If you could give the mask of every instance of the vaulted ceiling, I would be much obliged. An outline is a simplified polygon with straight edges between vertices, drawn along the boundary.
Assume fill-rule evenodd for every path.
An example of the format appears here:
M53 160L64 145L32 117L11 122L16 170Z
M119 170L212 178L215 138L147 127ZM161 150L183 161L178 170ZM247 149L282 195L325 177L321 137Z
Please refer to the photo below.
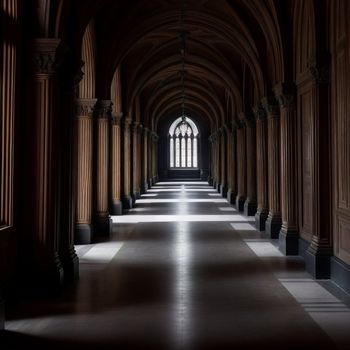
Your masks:
M185 0L185 8L184 27L189 34L186 42L185 72L186 109L202 116L212 127L231 121L239 112L249 109L265 95L277 81L283 80L283 49L281 34L281 17L278 13L278 1L270 0ZM97 91L103 98L108 96L112 79L116 69L120 67L122 79L123 103L123 112L133 117L136 109L141 111L143 124L156 127L158 120L180 110L182 97L181 73L182 69L179 34L181 27L181 9L184 1L174 0L130 0L126 1L104 0L81 0L75 4L82 30L76 34L82 38L83 30L91 19L95 20L97 53Z

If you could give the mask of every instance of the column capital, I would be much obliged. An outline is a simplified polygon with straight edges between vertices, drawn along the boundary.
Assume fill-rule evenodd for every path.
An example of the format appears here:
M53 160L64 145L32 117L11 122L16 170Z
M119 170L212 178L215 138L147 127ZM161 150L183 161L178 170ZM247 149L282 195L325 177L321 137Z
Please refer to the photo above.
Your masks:
M307 65L309 73L313 81L317 84L329 84L330 78L330 68L331 56L330 52L326 51L316 56L317 55L311 56L308 60Z
M279 116L279 103L277 99L273 96L268 96L270 97L265 97L261 99L261 104L262 106L265 110L268 116L268 117L275 116Z
M95 106L97 101L97 99L77 99L76 102L76 115L79 116L87 116L92 117L95 110Z
M67 48L60 39L54 38L37 38L31 41L32 61L32 67L35 74L54 74L57 70L57 69L61 64L63 60L64 54Z
M261 120L265 120L266 118L266 112L263 106L259 102L259 104L255 106L252 108L256 121Z
M99 119L107 119L111 117L112 109L112 105L113 105L111 100L98 100L95 107L96 117Z
M126 126L131 126L132 124L132 118L125 116L122 121L123 121L123 125Z
M296 96L296 87L294 83L278 83L274 88L273 90L275 94L275 96L279 103L281 108L283 108L291 106L295 104Z
M112 113L111 120L112 125L119 125L121 124L121 120L123 116L123 114L121 113Z
M255 125L255 117L253 112L240 112L239 114L239 118L238 120L240 121L241 125L240 127L249 127L253 126L254 123Z
M134 121L133 123L132 121L131 128L132 126L132 131L135 133L137 133L139 128L140 124L138 121Z
M152 140L154 141L158 141L159 137L156 132L152 131L151 134Z

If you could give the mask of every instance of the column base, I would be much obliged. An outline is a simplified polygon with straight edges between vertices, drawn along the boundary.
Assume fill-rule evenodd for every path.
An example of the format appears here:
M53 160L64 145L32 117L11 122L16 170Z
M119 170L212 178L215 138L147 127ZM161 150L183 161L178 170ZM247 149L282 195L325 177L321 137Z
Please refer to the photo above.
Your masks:
M74 246L71 246L68 250L67 255L66 253L64 257L61 257L64 273L64 280L66 283L70 283L77 280L79 277L79 259L76 253Z
M329 252L326 253L314 251L310 245L308 250L306 251L305 256L305 266L307 271L316 279L329 279L331 276L331 253Z
M147 193L148 187L148 183L146 182L142 184L141 189L141 193L143 194Z
M95 236L102 237L109 237L111 232L112 222L112 221L109 215L103 217L97 216L95 220L95 226L94 224L95 231L94 229Z
M244 197L238 195L236 198L236 208L238 211L242 212L244 211L245 199Z
M216 185L215 189L216 189L219 194L220 192L221 184L220 183L216 183Z
M158 176L154 176L152 180L153 185L155 185L158 181Z
M256 214L257 208L257 203L252 201L248 199L247 199L244 204L244 214L247 216L254 216Z
M350 294L350 265L347 264L341 260L336 257L332 256L334 257L331 257L331 279L348 293Z
M76 224L75 229L75 235L74 240L75 244L90 244L92 241L93 233L93 229L91 224Z
M34 272L35 276L33 280L28 274L28 280L25 282L30 284L30 289L34 294L43 295L60 293L63 289L64 285L64 272L62 264L57 254L55 254L55 257L51 264L47 269L43 269L39 268ZM32 283L34 279L34 284Z
M265 232L269 235L271 239L278 239L279 237L280 229L281 231L282 220L280 216L276 216L269 214L269 215L265 223Z
M220 188L220 192L222 196L222 197L226 198L227 196L227 192L228 190L226 186L225 185L221 185Z
M208 177L207 181L208 181L209 186L213 186L213 179L209 177Z
M268 211L263 209L258 209L258 210L255 215L255 225L257 230L261 231L265 231L266 225L266 221L268 217Z
M232 205L236 205L236 197L234 192L232 191L234 190L229 189L227 192L227 197L228 203Z
M132 199L133 207L135 206L136 202L136 200L141 198L141 196L140 191L137 191L132 194Z
M128 210L133 208L133 200L131 196L130 195L122 197L122 201L123 209Z
M217 186L217 182L214 180L213 179L212 186L215 190Z
M111 215L116 216L122 215L123 207L122 202L119 200L114 200L110 205L110 213Z
M4 299L3 301L2 296L0 292L0 331L3 330L4 330L5 326L5 314Z
M148 180L148 187L149 189L152 188L153 185L152 178Z
M285 255L298 255L299 241L299 237L298 232L294 230L292 231L286 230L282 225L282 228L279 234L279 250Z

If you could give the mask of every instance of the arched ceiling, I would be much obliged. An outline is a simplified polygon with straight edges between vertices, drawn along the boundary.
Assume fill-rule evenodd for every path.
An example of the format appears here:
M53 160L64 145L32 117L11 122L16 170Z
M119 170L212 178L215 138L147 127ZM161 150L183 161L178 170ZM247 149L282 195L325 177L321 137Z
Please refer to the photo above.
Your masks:
M186 30L189 34L186 42L185 75L186 107L204 117L215 128L234 119L237 113L251 107L267 94L271 87L266 82L273 84L283 78L283 55L275 5L273 0L187 0L184 24ZM81 0L78 6L93 9L86 17L94 17L96 26L97 62L97 90L101 97L107 98L110 91L110 85L115 71L119 66L122 72L123 112L133 118L140 118L143 124L156 129L158 121L181 110L182 92L181 74L182 68L179 37L182 0L132 0L126 1L104 0ZM140 116L135 115L137 110L142 111ZM140 104L136 109L136 103Z

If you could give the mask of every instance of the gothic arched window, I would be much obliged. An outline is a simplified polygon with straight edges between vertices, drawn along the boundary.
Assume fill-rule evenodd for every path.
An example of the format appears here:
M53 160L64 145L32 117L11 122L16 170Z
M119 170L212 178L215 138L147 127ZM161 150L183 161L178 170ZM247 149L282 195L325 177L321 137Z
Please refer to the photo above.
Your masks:
M170 127L169 132L169 168L198 168L198 140L199 134L198 129L196 125L191 119L187 117L183 119L180 117L174 121Z

